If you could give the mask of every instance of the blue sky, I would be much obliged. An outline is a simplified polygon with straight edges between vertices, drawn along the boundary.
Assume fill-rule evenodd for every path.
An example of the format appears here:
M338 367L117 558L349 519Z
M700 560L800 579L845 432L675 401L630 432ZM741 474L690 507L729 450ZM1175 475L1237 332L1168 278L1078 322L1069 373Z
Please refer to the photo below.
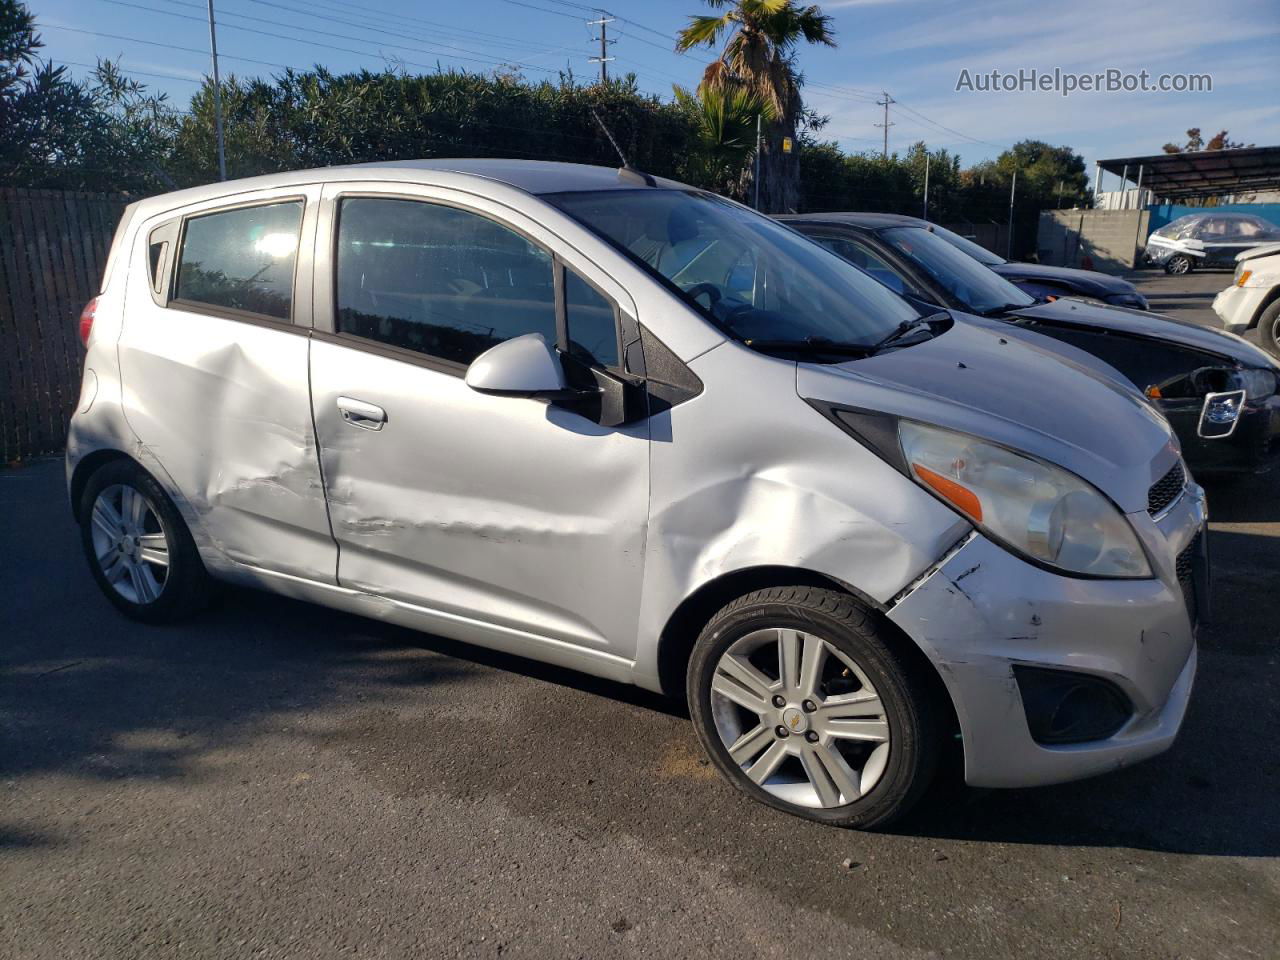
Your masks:
M1226 126L1234 138L1260 145L1280 144L1280 8L1276 0L1167 0L1157 5L1094 0L1032 5L1019 1L925 3L908 0L837 0L820 6L835 19L838 48L808 48L800 52L808 105L832 118L825 133L850 152L880 149L882 110L873 101L885 89L899 102L891 110L890 149L901 149L918 140L957 151L966 164L989 158L1017 139L1034 138L1071 146L1086 157L1091 174L1095 159L1155 152L1190 126L1201 126L1208 135ZM594 72L590 4L560 0L418 0L216 0L223 73L270 75L284 65L305 68L318 62L335 71L380 66L399 57L413 71L444 65L484 71L515 62L530 79L550 76L567 67L584 76ZM97 57L121 58L125 70L184 105L209 65L204 0L36 0L31 3L46 44L44 55L82 75ZM642 89L668 97L673 83L695 86L708 52L693 58L672 53L670 40L691 14L710 11L700 0L609 1L606 8L622 19L610 25L614 71L636 73ZM1086 73L1113 68L1130 72L1212 74L1212 93L1140 93L956 92L961 70L1015 72L1022 68Z

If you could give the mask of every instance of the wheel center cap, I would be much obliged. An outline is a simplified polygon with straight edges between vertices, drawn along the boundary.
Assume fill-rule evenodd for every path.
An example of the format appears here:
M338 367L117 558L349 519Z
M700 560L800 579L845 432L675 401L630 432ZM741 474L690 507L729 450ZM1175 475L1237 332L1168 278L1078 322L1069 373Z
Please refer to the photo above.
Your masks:
M809 724L806 715L802 710L796 707L789 707L782 711L782 721L784 726L793 734L800 734L808 730Z

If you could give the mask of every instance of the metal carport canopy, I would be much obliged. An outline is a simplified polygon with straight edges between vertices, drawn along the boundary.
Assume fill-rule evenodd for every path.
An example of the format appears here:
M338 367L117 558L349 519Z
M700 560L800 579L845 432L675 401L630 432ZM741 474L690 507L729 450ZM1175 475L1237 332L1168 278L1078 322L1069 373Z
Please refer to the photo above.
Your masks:
M1100 169L1137 183L1141 169L1141 186L1151 190L1156 196L1172 199L1230 194L1251 190L1280 189L1280 145L1187 153L1170 153L1097 161Z

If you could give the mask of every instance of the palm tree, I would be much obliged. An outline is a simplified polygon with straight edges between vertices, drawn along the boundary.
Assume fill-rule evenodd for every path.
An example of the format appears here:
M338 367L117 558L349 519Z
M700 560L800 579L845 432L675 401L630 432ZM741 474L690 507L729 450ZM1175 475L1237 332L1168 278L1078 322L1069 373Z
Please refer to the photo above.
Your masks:
M703 86L697 94L675 85L674 92L677 103L693 121L697 135L696 148L686 160L685 176L692 182L741 199L746 185L741 180L748 158L754 153L756 142L757 116L771 122L775 115L771 104L752 91L742 87L712 89Z
M722 42L719 56L706 68L699 90L721 90L735 86L744 88L771 106L775 117L767 124L764 150L761 159L761 207L771 213L795 209L798 200L799 168L797 152L783 153L782 140L787 136L795 143L797 124L803 110L800 92L801 78L796 69L795 48L801 41L835 47L831 18L822 14L818 5L799 7L791 0L705 0L713 9L729 8L721 15L692 16L689 25L678 34L676 50L683 52L702 46L712 48Z

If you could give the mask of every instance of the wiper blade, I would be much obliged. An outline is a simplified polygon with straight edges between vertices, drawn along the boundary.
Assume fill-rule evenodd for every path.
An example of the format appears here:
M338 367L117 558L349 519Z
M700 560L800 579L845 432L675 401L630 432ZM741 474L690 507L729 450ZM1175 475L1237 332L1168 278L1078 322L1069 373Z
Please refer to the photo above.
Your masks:
M902 322L891 332L870 348L872 352L878 351L902 339L922 326L926 326L932 333L932 324L949 316L946 311L941 311L924 317L913 318Z
M808 337L801 339L746 339L741 341L746 345L758 350L777 350L808 354L828 354L858 356L868 356L875 348L868 344L845 343L839 342L820 337Z

